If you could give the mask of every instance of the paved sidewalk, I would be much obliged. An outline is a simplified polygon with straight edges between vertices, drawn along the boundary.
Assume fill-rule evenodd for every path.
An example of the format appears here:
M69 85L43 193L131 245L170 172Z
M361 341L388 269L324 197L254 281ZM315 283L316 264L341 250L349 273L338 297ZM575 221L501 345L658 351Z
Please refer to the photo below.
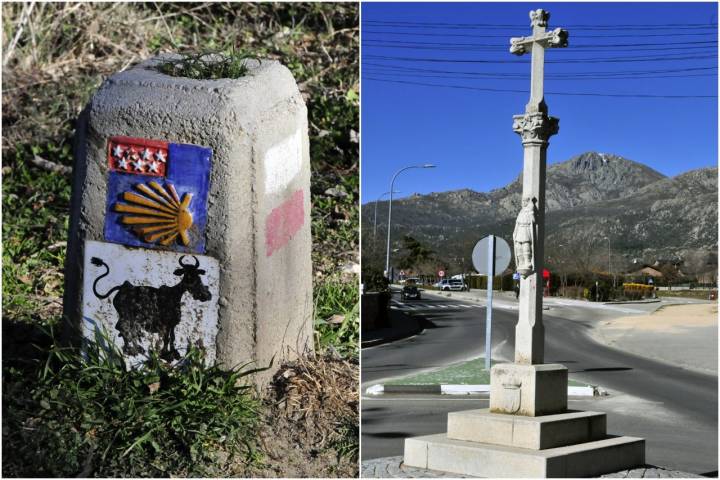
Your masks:
M418 318L401 311L391 309L389 312L389 318L390 326L385 328L361 332L361 348L365 348L390 342L415 335L421 332L424 328L422 320Z
M404 466L402 462L403 456L392 456L363 461L361 465L361 478L476 478L451 473ZM699 475L689 473L670 470L651 465L646 465L639 468L602 475L601 478L704 478Z

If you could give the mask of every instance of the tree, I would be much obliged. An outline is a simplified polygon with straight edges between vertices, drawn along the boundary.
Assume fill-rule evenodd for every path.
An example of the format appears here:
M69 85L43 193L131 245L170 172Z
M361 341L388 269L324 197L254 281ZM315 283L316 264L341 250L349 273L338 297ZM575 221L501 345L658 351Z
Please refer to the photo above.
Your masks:
M414 238L409 235L405 235L402 239L401 255L396 263L399 268L404 269L411 269L415 268L429 260L434 256L434 252Z

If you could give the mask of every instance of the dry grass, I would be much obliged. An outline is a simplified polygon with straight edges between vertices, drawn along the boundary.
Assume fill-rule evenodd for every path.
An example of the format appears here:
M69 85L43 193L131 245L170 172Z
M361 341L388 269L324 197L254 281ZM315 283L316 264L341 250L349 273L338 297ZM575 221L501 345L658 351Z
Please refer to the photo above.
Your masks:
M261 473L289 477L310 477L325 476L356 477L358 473L358 451L359 379L357 363L330 356L315 356L284 365L278 370L266 395L267 421L259 437L267 456ZM242 472L243 475L261 472Z

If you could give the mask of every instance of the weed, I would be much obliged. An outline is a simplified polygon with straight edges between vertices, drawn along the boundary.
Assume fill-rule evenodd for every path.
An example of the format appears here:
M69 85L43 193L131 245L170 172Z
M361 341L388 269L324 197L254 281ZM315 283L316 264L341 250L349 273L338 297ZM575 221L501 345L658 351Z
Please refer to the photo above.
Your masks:
M326 280L314 287L315 307L315 322L316 342L319 350L323 351L331 346L336 351L344 355L357 355L357 351L359 335L359 293L358 284L354 282L344 282L335 278Z
M243 76L249 71L246 62L249 58L258 60L256 56L234 51L229 53L221 52L204 52L192 54L184 54L180 58L166 61L157 66L158 70L167 75L178 77L184 77L201 80L227 79L235 79Z

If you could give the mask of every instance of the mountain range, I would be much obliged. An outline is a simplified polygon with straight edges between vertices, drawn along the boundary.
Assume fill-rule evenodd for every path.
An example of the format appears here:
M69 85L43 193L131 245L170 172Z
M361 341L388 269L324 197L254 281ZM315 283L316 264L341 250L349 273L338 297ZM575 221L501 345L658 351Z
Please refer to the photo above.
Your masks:
M666 261L686 261L686 270L707 271L717 265L718 223L718 168L702 168L672 177L668 177L643 164L612 154L587 152L547 167L546 192L546 256L561 262L581 262L597 266L607 262L609 246L615 271L633 269L632 264L649 264ZM507 186L484 193L467 189L413 196L393 201L393 248L400 248L402 235L409 235L426 245L448 264L469 267L470 253L475 242L489 234L501 236L510 244L516 216L521 207L522 174ZM374 202L362 206L363 260L371 263L383 260L387 217L387 201L378 203L377 238L373 237Z

